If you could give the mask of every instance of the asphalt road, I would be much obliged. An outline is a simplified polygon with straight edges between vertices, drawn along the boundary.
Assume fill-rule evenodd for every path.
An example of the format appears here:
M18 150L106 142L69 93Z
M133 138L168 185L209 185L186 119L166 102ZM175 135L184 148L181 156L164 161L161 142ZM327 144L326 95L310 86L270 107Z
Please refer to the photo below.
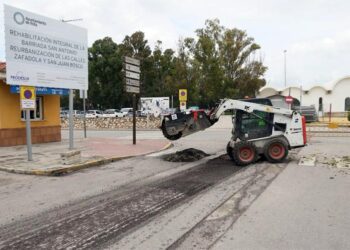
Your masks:
M232 165L231 161L227 158L219 157L190 170L158 180L154 180L147 182L138 183L110 191L69 205L25 220L3 228L0 233L0 247L6 249L22 249L26 248L37 249L55 249L78 248L93 249L119 237L123 233L165 210L185 201L225 179L233 175L241 169Z
M175 146L168 151L121 161L60 177L42 177L0 173L0 249L153 249L317 249L343 249L349 245L346 236L350 231L347 223L350 206L342 190L349 189L349 174L340 174L338 169L329 169L329 164L322 158L323 163L310 168L297 166L299 155L316 155L320 157L340 157L348 154L349 142L344 138L313 138L309 146L301 151L295 151L289 155L288 161L282 164L271 164L261 161L244 168L235 167L227 157L223 155L226 144L230 137L230 129L215 128L200 132L175 142ZM190 147L200 149L210 154L210 158L191 163L172 163L163 161L161 155ZM90 136L101 136L131 138L131 131L90 131ZM154 138L162 136L159 131L139 131L138 138Z
M145 156L121 161L98 167L91 168L62 177L47 177L13 174L4 172L0 172L0 210L0 226L12 222L31 216L37 215L44 211L57 208L74 201L100 194L127 184L153 176L157 174L164 173L171 171L181 170L184 164L165 162L156 157L158 153L153 156ZM210 154L214 154L223 151L229 138L229 131L220 130L218 131L208 130L185 138L179 141L175 142L175 146L169 150L161 153L162 154L172 152L186 148L193 147L204 151ZM160 131L143 131L138 133L140 138L162 136ZM101 132L95 131L94 134L102 136L110 136L114 131ZM123 134L127 138L131 138L130 131L124 131L124 133L129 133L129 135Z

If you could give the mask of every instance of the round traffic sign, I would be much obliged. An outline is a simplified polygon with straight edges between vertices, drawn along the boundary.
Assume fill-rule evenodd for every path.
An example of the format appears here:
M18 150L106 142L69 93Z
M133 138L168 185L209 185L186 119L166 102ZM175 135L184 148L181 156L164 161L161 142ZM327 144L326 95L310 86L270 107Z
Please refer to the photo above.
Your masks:
M293 103L293 97L291 96L286 96L285 98L285 102L289 104Z
M25 90L24 92L24 96L26 99L30 99L34 96L33 95L32 91L28 90Z

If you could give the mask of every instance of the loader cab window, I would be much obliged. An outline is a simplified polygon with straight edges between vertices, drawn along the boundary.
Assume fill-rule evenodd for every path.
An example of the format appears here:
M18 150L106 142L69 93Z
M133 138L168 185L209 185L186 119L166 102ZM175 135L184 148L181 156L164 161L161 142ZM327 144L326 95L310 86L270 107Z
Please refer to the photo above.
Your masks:
M253 113L248 113L241 110L237 110L236 115L236 123L235 130L237 137L243 140L247 140L270 136L272 133L273 114L261 111L253 111Z

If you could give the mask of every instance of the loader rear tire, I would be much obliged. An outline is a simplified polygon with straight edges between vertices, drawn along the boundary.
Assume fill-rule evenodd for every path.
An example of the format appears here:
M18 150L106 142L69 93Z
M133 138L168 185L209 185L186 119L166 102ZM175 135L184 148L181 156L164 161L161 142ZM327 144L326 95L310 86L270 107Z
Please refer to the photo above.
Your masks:
M232 151L233 158L235 162L238 166L245 166L255 162L256 161L258 157L257 150L256 146L252 143L250 142L242 141L236 143Z
M267 160L271 163L280 163L284 161L288 154L288 147L284 141L280 139L274 139L267 143L264 147L264 155Z

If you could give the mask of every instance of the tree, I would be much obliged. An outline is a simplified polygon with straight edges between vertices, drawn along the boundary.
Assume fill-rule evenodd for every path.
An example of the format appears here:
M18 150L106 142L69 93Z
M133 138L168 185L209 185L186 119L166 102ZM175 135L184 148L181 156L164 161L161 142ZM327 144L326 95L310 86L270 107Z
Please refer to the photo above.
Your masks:
M254 97L259 88L265 85L264 73L267 69L263 64L261 59L256 57L260 47L245 31L236 28L228 29L221 25L218 19L205 21L205 26L195 31L196 37L179 39L177 51L170 49L164 49L161 41L157 42L152 52L144 33L140 31L135 32L131 35L126 35L121 44L116 44L109 36L95 41L89 50L89 75L88 108L117 108L131 106L131 95L125 93L124 86L125 85L123 67L124 56L135 57L141 61L141 74L140 78L141 86L141 96L174 96L175 103L178 107L178 89L183 88L188 89L189 100L187 105L198 105L204 108L213 107L220 98L242 98L246 96ZM80 108L81 102L76 92L76 106ZM67 105L67 97L62 97L62 105Z
M103 109L120 107L123 102L123 94L122 63L122 59L116 43L110 37L104 37L106 38L95 41L91 48L89 48L89 84L88 99L90 108L99 108Z
M119 46L121 53L122 57L126 56L135 57L141 61L141 84L142 82L141 89L141 95L148 96L153 90L154 84L153 80L154 76L154 72L152 71L153 65L151 56L152 52L143 32L137 31L130 36L126 36L123 41ZM128 103L131 103L130 94L128 99L129 99Z
M186 72L192 72L190 85L195 88L194 92L198 96L197 103L204 107L213 106L218 99L223 98L242 98L247 95L253 97L258 89L265 85L264 74L267 69L260 60L256 60L255 55L256 51L260 49L259 45L255 43L253 38L249 37L246 32L238 29L228 29L221 25L219 19L207 20L204 28L196 30L196 39L190 38L185 39L186 43L180 47L178 58L184 57L182 47L185 46L189 53L186 54Z
M238 29L226 29L223 35L223 37L220 43L220 54L222 59L224 72L224 82L221 95L224 93L228 93L233 96L241 98L245 96L255 96L255 92L260 88L265 85L265 81L262 77L267 69L260 61L255 60L255 52L260 49L259 45L255 43L253 38L247 36L246 32Z

